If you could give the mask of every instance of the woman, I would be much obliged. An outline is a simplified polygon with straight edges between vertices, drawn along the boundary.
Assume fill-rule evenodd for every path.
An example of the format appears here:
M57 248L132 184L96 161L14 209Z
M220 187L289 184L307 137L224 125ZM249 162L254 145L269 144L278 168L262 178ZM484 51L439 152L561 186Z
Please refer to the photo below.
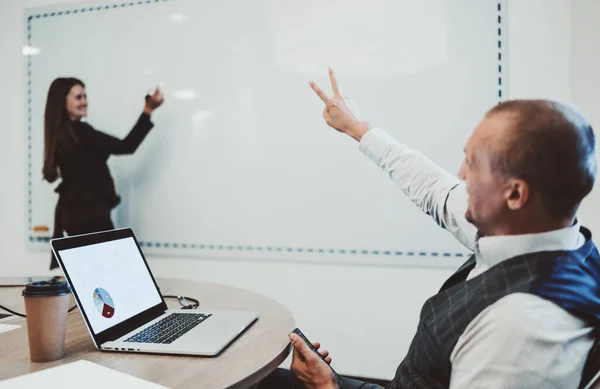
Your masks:
M84 83L76 78L57 78L51 84L48 93L45 111L45 129L43 178L51 184L61 177L61 183L55 190L60 196L56 207L53 238L64 236L64 231L69 235L73 235L113 229L110 211L120 203L120 198L115 188L107 163L109 155L132 154L136 150L153 126L150 117L153 111L163 103L163 96L158 88L151 96L147 96L142 113L129 134L122 140L96 130L81 119L87 115L87 99ZM52 255L51 269L59 266Z

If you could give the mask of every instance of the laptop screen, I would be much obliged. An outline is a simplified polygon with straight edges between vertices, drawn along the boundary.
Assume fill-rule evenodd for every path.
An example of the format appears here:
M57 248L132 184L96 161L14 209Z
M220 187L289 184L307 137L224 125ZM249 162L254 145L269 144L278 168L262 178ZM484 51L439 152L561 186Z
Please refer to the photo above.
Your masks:
M161 298L133 237L128 237L119 239L72 248L59 251L63 264L69 275L71 286L76 292L83 310L84 310L94 333L98 334L162 302Z

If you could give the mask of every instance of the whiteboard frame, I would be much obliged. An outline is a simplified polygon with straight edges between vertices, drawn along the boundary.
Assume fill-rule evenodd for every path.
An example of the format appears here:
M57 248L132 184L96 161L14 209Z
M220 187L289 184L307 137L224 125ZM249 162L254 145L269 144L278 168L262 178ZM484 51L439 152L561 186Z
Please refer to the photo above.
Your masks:
M140 245L146 254L194 259L204 258L209 259L240 260L247 259L279 262L286 261L313 263L368 265L422 267L439 267L446 268L459 266L471 253L467 250L462 252L394 251L366 250L349 250L325 247L313 248L294 247L223 245L215 245L208 242L152 242L141 240ZM46 237L33 234L32 207L32 112L31 108L32 80L31 68L32 64L32 55L24 55L24 64L26 73L25 116L26 127L25 138L27 161L25 172L27 179L27 198L25 232L27 249L38 251L49 250L51 230ZM88 12L94 12L112 9L140 6L150 6L157 3L178 1L176 0L155 0L117 1L105 0L100 2L90 2L85 4L73 3L43 7L28 8L24 10L24 29L26 45L31 47L31 34L32 24L36 19ZM498 102L502 102L508 95L507 24L507 0L490 2L496 9L497 19L494 27L498 30L497 41L492 42L496 47L498 56L497 61L497 94Z

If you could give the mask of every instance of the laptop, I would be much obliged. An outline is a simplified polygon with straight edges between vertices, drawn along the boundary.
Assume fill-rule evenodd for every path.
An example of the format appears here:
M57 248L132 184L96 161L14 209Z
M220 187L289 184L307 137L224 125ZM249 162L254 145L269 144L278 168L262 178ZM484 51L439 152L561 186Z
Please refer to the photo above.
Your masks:
M258 312L168 309L132 230L126 228L54 239L49 242L70 287L96 348L105 351L215 356L259 318Z

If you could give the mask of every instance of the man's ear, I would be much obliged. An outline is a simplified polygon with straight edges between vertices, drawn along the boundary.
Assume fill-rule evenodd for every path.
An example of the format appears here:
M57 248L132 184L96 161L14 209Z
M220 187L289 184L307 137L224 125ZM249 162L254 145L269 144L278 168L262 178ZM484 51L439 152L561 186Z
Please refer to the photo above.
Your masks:
M508 182L505 192L505 199L508 209L515 211L523 208L529 199L530 195L530 189L528 184L524 180L516 178L511 178Z

